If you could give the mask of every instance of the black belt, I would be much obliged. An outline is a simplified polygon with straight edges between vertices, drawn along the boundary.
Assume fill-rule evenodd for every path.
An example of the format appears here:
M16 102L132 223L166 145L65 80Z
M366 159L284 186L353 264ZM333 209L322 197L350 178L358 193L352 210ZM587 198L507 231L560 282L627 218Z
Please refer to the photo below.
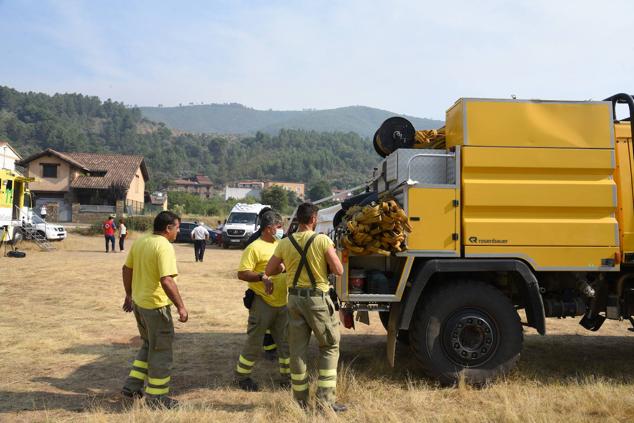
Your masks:
M327 294L326 293L319 289L309 288L298 288L292 287L288 289L289 295L294 295L304 297L323 297Z

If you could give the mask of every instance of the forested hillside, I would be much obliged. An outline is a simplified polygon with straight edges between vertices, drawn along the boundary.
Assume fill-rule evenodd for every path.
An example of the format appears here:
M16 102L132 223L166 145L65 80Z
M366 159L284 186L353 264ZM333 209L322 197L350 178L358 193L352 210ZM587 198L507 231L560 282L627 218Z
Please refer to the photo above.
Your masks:
M60 151L89 152L107 152L144 155L150 171L150 188L159 188L167 179L199 173L207 174L218 184L242 178L260 178L305 182L309 183L324 179L339 187L346 187L363 181L379 160L368 138L363 138L356 133L328 132L283 129L274 135L259 132L254 135L241 138L218 135L196 135L185 133L175 133L164 125L144 119L139 108L127 108L121 103L78 94L58 94L51 96L39 93L22 93L7 87L0 87L0 140L8 140L23 157L50 147Z
M223 133L244 134L260 132L275 134L281 129L297 129L321 131L355 132L363 136L371 136L384 120L397 114L388 111L362 106L354 106L323 110L281 111L271 110L258 110L234 103L226 104L192 105L176 107L142 107L141 110L145 118L165 123L168 127L195 133ZM434 129L443 125L442 121L406 116L417 129Z

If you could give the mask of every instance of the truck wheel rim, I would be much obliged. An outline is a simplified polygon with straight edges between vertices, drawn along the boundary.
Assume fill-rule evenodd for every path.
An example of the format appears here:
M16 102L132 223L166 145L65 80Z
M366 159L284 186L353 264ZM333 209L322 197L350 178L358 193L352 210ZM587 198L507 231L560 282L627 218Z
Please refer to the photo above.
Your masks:
M478 367L489 361L495 354L498 348L499 336L497 326L492 318L482 311L473 309L458 310L445 321L442 329L443 337L443 348L447 357L454 363L462 367Z

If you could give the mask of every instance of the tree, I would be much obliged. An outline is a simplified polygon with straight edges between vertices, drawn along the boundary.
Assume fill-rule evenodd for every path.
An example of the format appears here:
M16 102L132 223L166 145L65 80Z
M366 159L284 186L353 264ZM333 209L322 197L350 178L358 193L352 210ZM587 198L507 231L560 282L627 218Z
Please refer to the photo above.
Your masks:
M332 195L330 184L324 180L320 180L312 185L312 186L309 190L308 195L311 201L315 201Z
M283 212L287 209L288 205L288 201L287 190L279 186L272 186L272 187L262 190L261 199L263 204L269 204L274 210L279 212Z

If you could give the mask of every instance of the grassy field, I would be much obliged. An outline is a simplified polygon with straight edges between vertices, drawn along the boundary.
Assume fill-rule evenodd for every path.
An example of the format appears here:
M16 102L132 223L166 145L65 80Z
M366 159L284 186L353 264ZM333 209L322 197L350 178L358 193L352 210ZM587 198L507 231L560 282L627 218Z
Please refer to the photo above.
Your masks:
M133 316L120 311L123 295L120 273L125 254L104 254L102 238L72 235L53 252L46 253L29 249L26 259L0 258L0 296L5 304L0 310L0 421L114 421L118 422L173 421L254 422L337 421L355 422L488 421L534 422L559 421L634 421L634 339L624 322L607 322L599 333L590 335L572 319L548 321L549 337L539 337L532 328L525 331L524 351L518 367L507 379L485 388L441 388L422 374L406 347L400 347L395 370L385 364L385 332L374 314L370 327L359 324L356 331L342 329L339 398L350 406L349 412L341 416L303 413L291 400L290 392L276 389L272 381L277 369L265 360L256 365L255 377L264 387L261 393L245 393L232 386L232 370L243 341L247 313L241 301L245 285L234 278L240 251L208 248L204 263L195 263L191 245L176 245L180 275L178 283L191 316L188 324L176 323L175 355L172 394L184 404L178 411L151 411L141 403L129 405L118 394L139 343Z

